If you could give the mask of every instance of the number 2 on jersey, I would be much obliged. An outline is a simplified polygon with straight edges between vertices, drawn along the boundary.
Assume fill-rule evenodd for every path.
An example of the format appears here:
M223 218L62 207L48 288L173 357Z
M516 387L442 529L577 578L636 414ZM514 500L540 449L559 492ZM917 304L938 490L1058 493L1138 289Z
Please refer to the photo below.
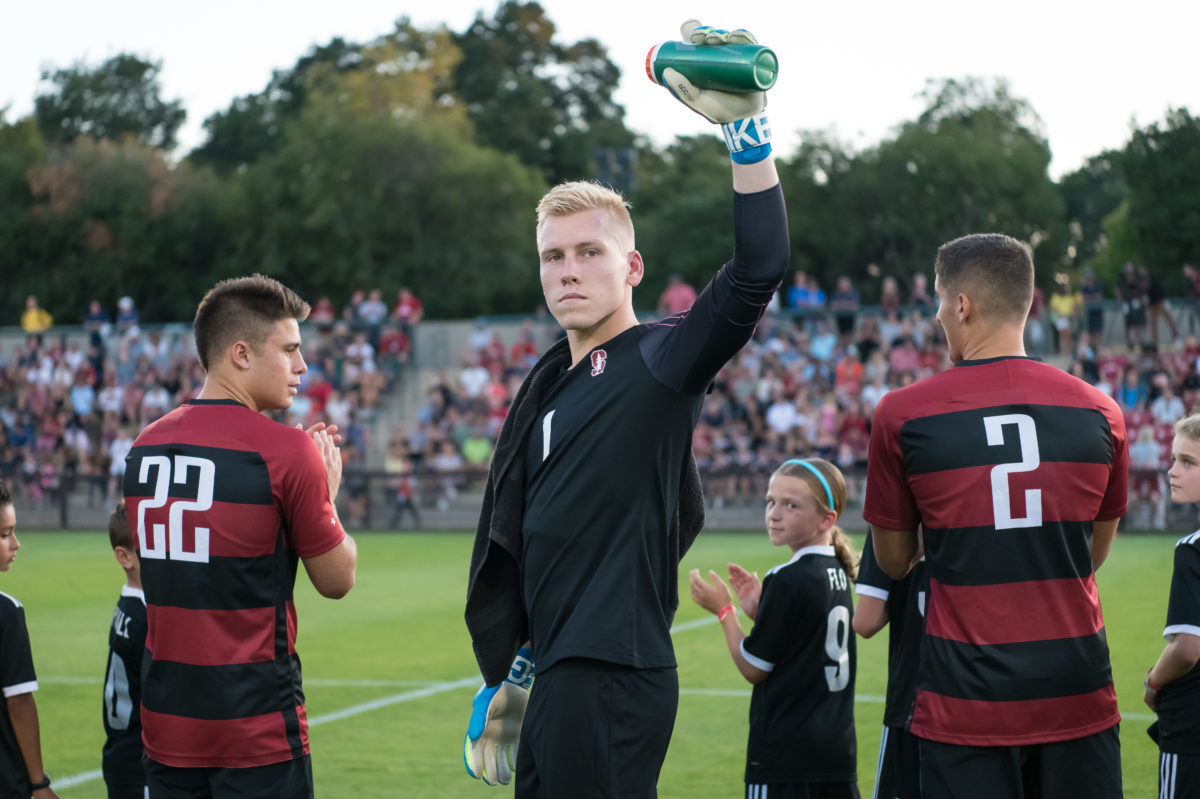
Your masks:
M1025 494L1026 517L1013 518L1009 480L1010 474L1036 470L1040 465L1040 455L1036 427L1033 418L1025 414L1007 414L983 418L988 446L1002 446L1004 442L1004 426L1016 425L1021 455L1021 462L998 464L991 469L991 485L993 501L994 525L996 530L1037 527L1042 525L1041 489L1026 489Z
M205 511L212 507L215 476L215 463L208 459L176 454L173 460L163 455L145 456L140 463L138 482L144 484L149 484L151 468L155 471L153 498L140 501L138 507L137 531L141 542L140 556L144 558L177 560L205 563L209 562L209 527L194 527L194 551L185 550L183 542L183 515L185 511ZM163 507L167 504L172 473L176 484L186 484L191 468L198 469L198 484L196 500L177 500L171 504L168 514L168 526L157 522L147 529L145 521L146 510Z

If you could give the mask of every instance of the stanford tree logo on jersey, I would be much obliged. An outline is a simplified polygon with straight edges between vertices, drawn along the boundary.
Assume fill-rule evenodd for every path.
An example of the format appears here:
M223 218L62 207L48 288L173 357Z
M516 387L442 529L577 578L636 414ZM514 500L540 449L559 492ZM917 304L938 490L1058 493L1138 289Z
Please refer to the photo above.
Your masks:
M603 373L607 362L607 352L603 349L597 349L592 352L590 357L592 366L591 376L595 377Z

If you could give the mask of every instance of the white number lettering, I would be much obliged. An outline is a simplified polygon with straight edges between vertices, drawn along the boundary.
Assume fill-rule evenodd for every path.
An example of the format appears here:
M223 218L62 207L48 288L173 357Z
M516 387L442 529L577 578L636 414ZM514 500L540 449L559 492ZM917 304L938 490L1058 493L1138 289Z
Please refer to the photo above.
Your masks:
M141 557L161 559L165 558L167 545L165 527L162 523L155 523L148 532L145 523L145 510L162 507L167 503L169 489L170 461L166 456L147 456L142 460L139 471L139 483L148 484L149 471L152 466L156 469L155 488L153 498L139 503L138 510L137 531L141 538Z
M110 663L106 678L104 693L105 712L109 727L116 730L128 729L133 704L130 694L128 677L123 660L115 654L110 654Z
M1004 444L1003 426L1016 425L1022 458L1021 462L1000 464L992 467L991 476L995 530L1038 527L1042 524L1041 489L1027 489L1025 493L1026 517L1013 518L1009 482L1009 474L1032 471L1040 467L1040 455L1036 428L1033 418L1025 414L1009 414L983 418L989 446L1000 446Z
M543 419L543 462L547 459L549 455L551 444L551 424L552 418L555 414L555 410L550 410Z
M850 623L850 612L846 607L839 605L833 608L828 615L826 645L825 643L826 654L836 664L823 667L830 692L836 692L845 689L850 682L850 668L848 651Z
M215 478L215 464L209 459L180 455L175 455L173 467L170 458L156 455L144 457L139 472L139 483L149 483L149 469L153 466L156 471L154 497L139 503L137 528L142 543L140 555L144 558L167 559L204 563L209 562L209 545L210 529L206 527L194 527L194 551L187 551L184 546L184 526L183 515L185 511L206 511L212 507ZM199 475L196 500L177 500L171 504L168 514L168 524L154 523L147 532L145 510L166 506L169 498L169 486L173 470L175 484L187 484L189 470L194 467Z

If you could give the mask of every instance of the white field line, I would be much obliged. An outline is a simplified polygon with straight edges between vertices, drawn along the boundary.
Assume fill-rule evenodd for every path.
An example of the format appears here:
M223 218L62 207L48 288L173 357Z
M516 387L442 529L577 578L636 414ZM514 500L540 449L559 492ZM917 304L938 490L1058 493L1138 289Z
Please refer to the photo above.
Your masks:
M457 689L475 686L480 682L477 675L449 682L361 680L309 678L304 680L307 685L337 687L389 687L422 686L412 690L309 718L308 725L314 726L351 717L393 705ZM102 778L101 770L93 770L55 780L55 788L67 788ZM680 689L680 695L750 697L750 690L690 689ZM64 684L102 684L102 680L82 677L52 677L39 678L40 682ZM717 622L714 615L672 626L671 635ZM882 704L885 697L872 695L857 695L855 702ZM1151 721L1156 717L1146 714L1125 713L1122 718L1139 721Z

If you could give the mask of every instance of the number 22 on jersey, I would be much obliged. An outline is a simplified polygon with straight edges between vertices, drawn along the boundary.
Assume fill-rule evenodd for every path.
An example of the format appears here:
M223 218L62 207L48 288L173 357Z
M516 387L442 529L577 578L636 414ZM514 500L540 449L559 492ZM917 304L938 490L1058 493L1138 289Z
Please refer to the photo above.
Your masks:
M173 459L163 455L145 456L141 461L138 476L138 483L149 484L151 470L155 472L153 497L138 502L137 531L140 538L142 558L167 559L204 563L209 563L209 528L196 526L194 530L194 549L188 552L184 547L184 511L206 511L212 507L215 478L215 463L209 459L176 454ZM176 500L171 502L168 514L168 524L154 523L147 529L145 518L147 510L163 507L168 503L172 476L174 484L186 484L193 468L199 473L196 500Z

